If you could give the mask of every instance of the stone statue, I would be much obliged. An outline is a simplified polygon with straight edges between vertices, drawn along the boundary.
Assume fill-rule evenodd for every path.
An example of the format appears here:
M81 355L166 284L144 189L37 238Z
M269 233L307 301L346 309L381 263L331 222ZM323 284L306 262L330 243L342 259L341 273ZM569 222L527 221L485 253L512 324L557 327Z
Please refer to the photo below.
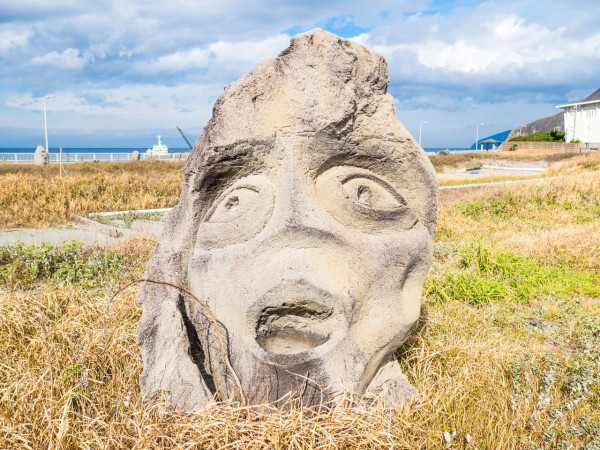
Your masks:
M37 165L45 165L49 164L49 155L47 150L43 147L38 145L34 153L34 164Z
M402 373L393 353L408 337L420 315L422 287L430 266L437 213L437 181L429 159L396 117L393 98L387 93L388 73L384 58L360 45L318 29L296 36L278 58L261 62L254 70L227 87L216 103L211 117L187 162L180 201L167 218L164 231L147 266L145 277L183 287L208 305L215 316L211 319L199 302L171 286L145 283L140 293L143 315L138 338L145 366L139 383L147 399L159 398L182 410L199 409L212 400L280 404L292 397L308 405L334 405L347 398L357 402L379 401L391 408L405 404L417 393Z

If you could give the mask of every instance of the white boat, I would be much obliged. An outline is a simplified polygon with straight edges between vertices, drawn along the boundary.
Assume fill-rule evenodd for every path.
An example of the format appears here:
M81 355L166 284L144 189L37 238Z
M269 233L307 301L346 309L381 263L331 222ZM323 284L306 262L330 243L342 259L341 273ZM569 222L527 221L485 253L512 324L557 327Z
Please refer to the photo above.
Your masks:
M152 149L147 149L146 154L149 156L158 156L167 155L169 154L169 150L167 146L161 142L161 137L162 136L158 135L158 143L153 145Z

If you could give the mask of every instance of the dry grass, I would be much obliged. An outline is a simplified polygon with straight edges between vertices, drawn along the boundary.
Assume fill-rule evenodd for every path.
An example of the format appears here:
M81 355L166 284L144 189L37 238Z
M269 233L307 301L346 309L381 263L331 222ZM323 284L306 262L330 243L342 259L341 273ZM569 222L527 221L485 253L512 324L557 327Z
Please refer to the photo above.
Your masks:
M449 168L465 168L480 163L485 163L489 164L500 160L516 162L517 161L529 162L544 161L551 163L570 159L578 156L578 153L569 153L551 154L542 151L536 152L510 152L506 151L498 152L473 151L457 153L452 152L446 155L435 154L429 156L432 163L438 172L442 171L444 167Z
M564 406L576 397L568 390L589 380L576 367L590 367L589 358L582 356L586 350L597 354L600 336L593 334L600 308L597 300L581 299L563 302L550 299L523 305L501 304L475 307L459 302L440 304L426 303L426 316L416 337L401 349L401 361L406 374L422 393L422 403L397 412L337 410L319 416L298 408L266 414L229 406L215 406L194 414L166 413L156 406L144 405L136 382L142 366L134 337L140 314L133 289L120 297L108 316L109 344L105 346L103 327L104 307L113 289L83 290L55 279L44 282L31 291L3 289L0 304L1 361L0 368L0 448L133 448L268 448L291 449L330 448L441 448L444 430L456 431L453 448L531 448L538 445L553 449L559 437L580 448L594 440L584 431L600 421L598 390L592 391L570 410ZM542 331L545 323L557 324L556 331ZM465 444L467 433L473 438L470 445ZM122 250L129 254L138 244Z
M178 200L181 187L181 173L182 163L155 161L138 161L126 163L81 163L65 165L66 174L61 178L57 164L44 167L34 166L0 165L0 228L27 227L39 228L68 223L68 213L84 215L91 212L172 207Z
M558 177L542 182L471 189L465 189L460 192L443 192L440 215L443 219L438 229L438 241L458 242L474 239L485 239L496 246L550 259L557 264L568 264L600 271L600 154L582 156L553 166L550 175Z
M493 299L480 304L453 298L441 302L435 294L437 280L454 273L490 277L478 268L466 267L460 256L474 241L485 242L493 252L511 252L516 256L551 270L565 270L574 277L600 275L598 221L592 208L600 190L599 156L565 162L559 169L564 178L553 180L543 186L513 187L476 193L468 202L442 206L432 277L424 303L423 321L412 339L398 351L403 370L422 395L421 403L404 410L371 412L341 409L318 415L298 407L267 413L218 404L194 414L172 413L142 402L137 382L142 367L135 338L140 312L134 288L119 296L108 316L109 344L105 345L103 323L104 305L117 287L115 280L126 280L139 275L152 242L133 242L113 250L131 258L132 266L121 265L103 287L87 282L71 283L60 270L42 272L33 282L17 288L15 278L0 278L0 448L73 449L271 448L275 449L362 448L596 449L600 447L600 299L579 292L575 284L570 295L535 294L525 300L512 297ZM532 281L515 268L497 282L518 284ZM556 233L566 241L547 242L547 233ZM10 260L0 261L0 272L12 270ZM456 434L446 445L444 433ZM93 263L81 260L82 267Z

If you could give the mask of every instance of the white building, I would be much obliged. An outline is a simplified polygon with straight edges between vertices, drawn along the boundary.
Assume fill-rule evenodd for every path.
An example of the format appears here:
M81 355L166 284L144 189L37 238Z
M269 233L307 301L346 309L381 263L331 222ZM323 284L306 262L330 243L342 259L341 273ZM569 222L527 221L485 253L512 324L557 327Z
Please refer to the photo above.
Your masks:
M600 143L600 98L598 99L585 101L557 106L564 109L564 119L565 141L570 142L573 140L578 140L583 143Z

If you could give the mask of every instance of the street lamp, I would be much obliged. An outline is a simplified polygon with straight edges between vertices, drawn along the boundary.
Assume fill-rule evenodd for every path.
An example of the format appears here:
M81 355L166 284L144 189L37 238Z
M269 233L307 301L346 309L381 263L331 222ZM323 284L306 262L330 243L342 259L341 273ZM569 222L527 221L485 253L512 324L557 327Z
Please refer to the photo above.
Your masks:
M478 148L478 142L479 140L478 129L480 126L484 126L485 124L481 123L483 124L478 124L476 127L476 136L475 149L477 152Z
M46 110L46 99L50 99L50 96L45 96L43 99L44 120L45 138L46 150L49 154L48 139L47 127Z
M422 129L422 127L423 125L429 123L426 121L422 122L421 123L419 129L419 146L421 146Z

